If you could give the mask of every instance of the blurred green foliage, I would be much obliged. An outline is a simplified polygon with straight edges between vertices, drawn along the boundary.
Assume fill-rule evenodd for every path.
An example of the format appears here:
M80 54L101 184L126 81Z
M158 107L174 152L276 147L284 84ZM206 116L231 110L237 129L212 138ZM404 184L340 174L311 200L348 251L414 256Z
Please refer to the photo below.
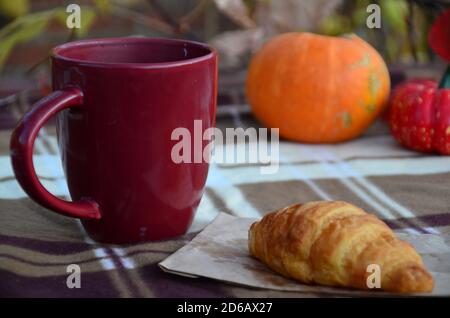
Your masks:
M110 16L114 19L127 19L141 28L137 30L157 30L160 34L175 37L186 37L206 42L212 37L218 37L231 31L249 30L266 32L261 41L280 32L303 30L333 36L349 33L356 33L374 46L388 62L414 61L419 62L429 61L433 56L428 46L427 39L428 30L433 19L433 6L437 4L431 0L275 0L226 0L99 0L83 1L87 4L82 7L81 28L69 30L66 26L67 13L66 7L71 1L61 1L60 6L36 12L30 0L0 0L0 72L16 45L30 41L44 35L50 25L58 25L67 32L67 41L86 36L99 16ZM380 5L382 29L370 29L365 25L368 15L367 6L374 3ZM214 31L204 33L205 29ZM302 18L308 23L302 23ZM252 49L250 45L249 55Z
M367 11L367 6L374 2L370 0L355 0L350 12L337 12L326 18L320 27L319 32L328 35L339 35L345 33L354 32L367 39L379 49L384 56L389 62L414 59L418 61L426 61L430 59L427 38L427 34L431 21L427 17L427 12L422 8L415 6L411 7L408 0L383 0L377 1L381 8L382 22L382 29L370 29L366 27ZM414 14L410 11L412 7L414 11Z
M107 10L107 0L98 0L93 2L98 6L85 6L81 7L83 14L81 21L81 27L68 30L66 26L66 21L68 14L65 6L58 7L53 9L35 12L29 12L30 5L28 0L0 0L0 15L11 18L11 22L7 23L4 27L0 29L0 72L12 50L16 45L27 42L43 34L52 20L57 21L61 27L67 29L71 36L76 38L83 37L89 30L97 15L98 10L104 11Z
M6 16L12 18L16 18L20 16L24 15L28 13L30 8L30 4L28 0L0 0L0 12Z

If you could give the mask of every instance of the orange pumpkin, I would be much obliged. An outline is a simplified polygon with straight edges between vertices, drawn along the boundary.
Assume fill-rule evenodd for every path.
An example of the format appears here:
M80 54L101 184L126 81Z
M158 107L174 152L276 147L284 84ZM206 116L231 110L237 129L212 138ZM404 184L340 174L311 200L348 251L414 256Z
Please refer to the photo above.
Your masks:
M253 113L266 127L279 128L280 136L292 140L311 143L335 143L353 138L365 131L386 106L390 90L390 81L387 68L381 56L367 43L355 35L350 35L343 37L333 37L317 35L309 33L286 33L270 40L254 55L249 66L246 87L247 97Z

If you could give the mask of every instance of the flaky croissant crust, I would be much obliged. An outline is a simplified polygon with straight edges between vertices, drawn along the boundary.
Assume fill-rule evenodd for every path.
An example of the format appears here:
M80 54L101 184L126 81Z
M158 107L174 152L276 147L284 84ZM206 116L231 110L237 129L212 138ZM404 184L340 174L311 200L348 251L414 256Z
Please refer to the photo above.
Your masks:
M407 293L416 292L430 292L434 284L432 276L426 269L420 256L410 244L398 239L390 228L376 217L351 204L340 201L318 201L293 205L268 214L260 221L253 223L249 231L249 252L276 272L304 283L369 289L366 280L371 273L366 270L371 263L380 267L381 289L388 291Z

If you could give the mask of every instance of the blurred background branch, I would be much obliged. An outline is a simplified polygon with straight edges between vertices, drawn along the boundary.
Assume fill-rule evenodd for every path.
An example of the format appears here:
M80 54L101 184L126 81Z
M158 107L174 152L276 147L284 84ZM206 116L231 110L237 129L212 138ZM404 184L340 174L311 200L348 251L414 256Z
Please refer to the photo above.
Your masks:
M426 33L433 18L439 12L450 5L450 0L279 0L164 0L91 0L77 1L82 9L82 27L71 32L65 23L67 17L66 8L70 1L43 0L39 1L19 0L0 0L0 69L9 72L19 71L27 65L15 65L14 53L20 55L20 48L31 47L37 43L48 43L48 47L72 39L88 37L134 35L179 37L218 44L223 53L221 67L238 69L244 67L250 54L269 37L283 32L296 31L307 31L330 35L336 35L353 32L366 39L379 50L389 63L406 62L426 62L432 60L426 41ZM382 10L382 29L368 29L365 24L367 16L366 8L371 3L378 3ZM35 64L42 60L31 52L38 60L28 65L32 72L36 70ZM230 47L232 41L241 48Z
M66 6L75 1L49 0L32 1L28 0L0 0L0 80L24 77L34 83L39 83L42 94L49 91L49 73L48 52L52 46L75 39L116 36L143 36L183 38L211 43L219 50L221 73L243 74L251 55L267 38L283 32L306 31L329 35L339 35L351 32L356 33L374 46L383 56L389 65L428 65L436 60L427 43L427 32L435 16L450 5L450 0L226 0L79 0L75 2L81 6L81 28L71 30L66 27ZM381 29L370 29L366 27L367 6L372 3L380 4L383 24ZM0 91L0 97L6 94Z

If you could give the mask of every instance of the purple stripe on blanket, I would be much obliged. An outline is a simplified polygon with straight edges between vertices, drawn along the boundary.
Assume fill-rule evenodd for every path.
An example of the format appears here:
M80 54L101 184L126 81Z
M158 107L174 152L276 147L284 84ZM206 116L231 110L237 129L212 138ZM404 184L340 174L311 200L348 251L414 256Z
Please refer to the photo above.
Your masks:
M417 225L421 223L430 227L435 227L450 226L450 213L439 213L441 214L426 215L409 218L401 218L394 220L384 220L388 225L394 229L399 229L407 227L421 229L421 227ZM410 224L410 226L402 226L407 224ZM426 232L426 230L422 229L423 230Z
M51 241L46 241L28 238L25 238L0 234L0 242L3 244L10 245L43 253L53 254L64 255L72 254L94 249L95 248L99 248L102 246L90 245L92 244L73 242Z
M69 289L66 284L67 276L62 276L39 278L22 277L7 271L0 270L1 283L0 286L0 297L52 297L62 298L83 297L119 297L119 293L112 284L107 272L86 273L82 273L81 280L81 288L77 288Z
M171 274L163 272L156 264L146 266L142 267L139 271L143 281L146 283L153 293L154 297L162 297L179 298L184 297L195 298L199 298L203 297L208 298L213 298L233 297L225 291L224 285L212 280L201 278L194 279Z

